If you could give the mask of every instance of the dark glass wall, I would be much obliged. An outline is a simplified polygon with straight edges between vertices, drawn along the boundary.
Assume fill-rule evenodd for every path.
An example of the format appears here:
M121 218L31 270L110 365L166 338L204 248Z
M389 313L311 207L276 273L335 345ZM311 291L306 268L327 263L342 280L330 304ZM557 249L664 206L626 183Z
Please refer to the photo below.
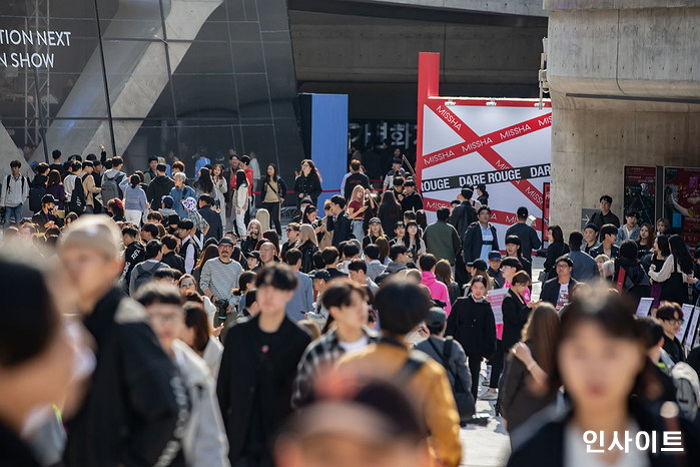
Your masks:
M36 44L0 43L0 54L25 53L53 54L54 66L18 68L0 63L0 118L6 131L28 159L42 160L56 147L68 154L97 152L100 144L104 144L110 153L123 154L132 168L142 168L148 155L176 157L193 166L193 157L205 152L211 159L226 158L230 148L236 148L239 154L255 151L261 163L277 162L287 177L303 154L296 112L296 86L286 0L73 0L65 2L38 0L11 0L0 3L0 29L26 31L70 31L70 46L40 47Z

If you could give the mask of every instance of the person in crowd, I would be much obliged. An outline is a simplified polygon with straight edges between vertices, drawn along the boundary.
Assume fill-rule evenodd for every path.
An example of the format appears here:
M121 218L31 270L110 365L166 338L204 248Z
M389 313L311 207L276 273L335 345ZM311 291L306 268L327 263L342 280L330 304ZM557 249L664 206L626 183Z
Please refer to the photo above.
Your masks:
M111 163L111 168L107 169L102 176L101 184L102 192L102 199L103 203L107 203L112 199L118 198L119 199L123 198L123 192L120 186L127 176L122 170L124 163L122 158L117 156L110 159ZM68 187L66 187L66 194L68 200L70 197Z
M141 185L141 180L139 176L135 174L124 180L119 186L124 194L125 206L125 216L127 221L137 226L141 226L141 221L148 209L148 204L145 192L140 185Z
M421 231L416 221L409 221L406 225L405 234L403 238L403 245L407 247L409 255L413 261L417 260L420 256L425 254L426 250L425 243L422 238Z
M392 159L391 168L384 178L383 185L382 187L384 191L390 191L394 187L394 183L395 179L399 178L403 179L406 175L406 172L403 168L403 159L400 157L396 157Z
M177 339L185 331L185 314L183 308L183 299L175 286L153 282L140 289L135 298L145 309L152 327L164 351L179 371L184 388L174 387L180 390L185 389L187 394L177 393L176 400L181 408L175 430L182 433L179 443L186 465L217 466L224 467L229 465L226 456L227 446L221 414L215 395L215 385L205 361L185 343Z
M443 283L437 280L435 273L435 268L437 264L437 260L435 256L431 254L426 254L421 256L418 261L422 277L421 283L427 287L433 300L438 300L445 304L444 308L448 316L449 315L452 307L447 286Z
M217 323L216 320L216 307L207 295L199 295L198 290L197 282L194 276L190 274L184 274L178 279L177 284L181 295L186 299L195 294L201 298L201 304L209 322L211 328L213 329Z
M308 224L302 224L300 227L299 235L293 247L299 250L302 255L302 262L300 270L307 274L314 269L313 262L313 256L318 250L318 242L316 234L312 226Z
M404 212L408 211L412 211L416 212L423 209L423 202L422 198L416 191L416 186L414 180L407 180L404 184L403 198L401 202L402 209Z
M160 269L164 269L170 267L162 261L163 252L162 249L162 243L158 240L151 240L145 245L144 254L144 261L137 264L132 270L129 276L128 289L129 295L133 297L139 288L154 278L155 272Z
M639 215L637 211L631 210L626 213L625 216L626 223L618 229L616 244L619 245L626 240L631 240L635 241L638 240L640 233L640 227L638 224Z
M641 342L639 328L634 318L634 310L623 297L600 290L589 298L582 296L573 302L561 316L560 337L556 342L552 374L548 375L549 387L555 393L563 383L570 401L562 411L546 411L539 418L537 425L521 431L521 436L512 439L513 448L507 465L511 467L529 465L559 466L564 465L589 465L593 462L600 465L676 465L676 453L645 451L632 446L625 452L621 449L599 449L618 433L663 432L672 423L684 438L685 456L689 466L699 463L693 444L697 438L696 432L689 429L683 418L676 418L677 408L660 404L654 406L645 403L645 396L659 390L651 374L652 366L647 357ZM595 433L595 440L582 435L590 432Z
M382 195L379 207L378 216L381 221L382 227L385 233L395 232L395 225L402 220L402 209L400 204L397 200L396 197L392 191L384 191Z
M489 194L486 189L486 185L484 184L476 184L475 189L477 197L477 201L483 206L488 206Z
M364 187L360 185L356 185L351 194L351 198L347 198L350 200L347 205L347 216L350 221L352 234L357 239L362 239L365 237L364 232L364 219L368 207L365 202L369 194L366 192Z
M112 198L107 202L106 209L107 213L111 218L115 222L126 222L124 205L121 199L117 198ZM75 212L71 212L71 214L76 214ZM66 220L68 217L66 215Z
M333 234L332 243L333 246L338 247L340 243L353 237L351 223L346 210L346 199L339 195L335 195L330 198L331 208L326 229Z
M407 264L410 260L407 248L402 245L393 245L390 250L390 256L389 254L390 261L385 268L385 272L391 274L395 273L399 271L407 269Z
M165 164L159 163L156 166L156 176L149 182L146 192L148 201L151 206L160 206L164 196L169 196L171 191L174 186L174 181L166 175L166 168Z
M223 237L223 226L221 223L221 219L220 214L213 209L214 199L209 195L203 194L199 196L198 203L198 213L207 223L209 227L204 237L204 241L205 241L211 238L218 241L219 239Z
M363 237L362 244L362 249L366 248L370 244L376 244L376 241L381 237L386 237L382 226L381 221L378 217L371 217L368 223L368 230L367 235Z
M192 233L195 229L194 223L189 219L183 219L178 222L177 229L177 235L180 240L180 253L184 260L185 273L191 273L199 256L200 248L193 238Z
M405 246L406 226L404 221L397 221L394 227L394 236L391 240L391 244L397 244Z
M241 252L246 253L255 250L263 232L261 223L256 219L251 219L248 224L247 229L245 233L245 237L241 243Z
M46 272L27 260L9 256L0 257L0 292L3 297L3 305L0 309L0 392L0 464L4 466L37 467L51 463L60 464L61 450L65 435L50 406L72 398L77 390L76 383L82 383L90 369L80 368L79 363L87 358L89 351L80 344L61 315L62 309L58 304L57 299L50 289ZM35 426L30 428L30 419L45 410L48 416L43 422L44 426L56 428L59 439L56 447L37 444L44 430Z
M463 251L463 258L465 263L471 262L477 259L481 259L485 261L488 259L488 253L493 250L499 250L499 247L496 229L490 222L492 212L488 206L481 206L477 213L478 222L474 223L468 227L462 239Z
M28 201L29 209L35 214L41 209L41 199L46 193L46 189L48 181L48 174L50 169L47 163L42 162L34 166L33 169L35 175L31 182L28 197ZM3 184L0 180L0 186Z
M301 226L298 222L291 222L286 226L287 241L282 244L281 249L281 257L284 258L288 250L292 248L296 245L299 238Z
M252 182L253 180L252 186L258 186L261 179L261 174L262 176L259 160L258 162L257 154L253 151L251 151L248 156L249 158L248 166L252 171Z
M56 199L57 203L56 203L58 210L64 211L65 207L65 200L66 200L64 188L60 174L60 172L52 170L49 172L46 193L52 195Z
M142 243L147 243L148 241L160 238L160 231L157 224L151 222L147 222L141 227L140 234Z
M668 236L661 234L656 236L654 242L652 250L652 254L645 258L642 261L647 272L653 269L650 266L654 266L653 270L657 272L661 270L665 261L671 253ZM651 294L654 299L653 307L658 307L662 287L661 283L652 281L651 290Z
M203 359L207 366L210 374L215 380L218 376L223 348L223 346L219 340L212 335L213 331L211 326L211 322L204 308L198 303L186 303L183 308L185 313L184 328L180 335L180 339L190 347L197 355ZM188 280L192 280L190 275Z
M214 187L214 183L212 178L211 171L207 166L204 166L196 170L196 180L193 184L193 188L195 188L196 197L203 195L208 195L214 198L215 194Z
M49 169L58 171L61 178L65 177L64 170L64 164L61 162L62 152L57 149L52 151L52 162Z
M570 294L573 288L578 282L572 276L574 264L573 260L567 255L558 257L555 263L555 269L556 277L548 280L543 284L540 296L540 300L551 304L555 307L558 312L570 302Z
M367 276L373 281L375 281L377 277L385 271L386 267L380 260L380 256L379 247L375 244L368 244L364 249L364 255L367 262Z
M294 190L297 195L297 203L299 203L305 198L310 198L311 204L315 206L322 191L321 182L321 176L312 160L308 159L304 159L301 163L301 174L295 178L294 186Z
M161 237L163 257L161 261L165 264L174 269L178 270L181 274L185 274L185 262L182 256L177 253L178 241L175 236L169 234Z
M356 159L352 159L349 165L349 172L344 177L341 183L340 192L346 199L352 199L352 194L357 186L361 186L365 189L370 189L370 181L368 176L362 172L362 166L360 161Z
M596 248L590 251L590 256L595 257L601 254L605 254L609 258L613 260L619 256L619 248L615 243L617 239L618 228L611 224L605 224L600 229L600 245Z
M584 237L580 232L574 231L569 236L569 246L570 250L567 255L573 262L573 269L571 273L571 277L578 282L592 281L600 275L594 258L581 250Z
M31 217L33 223L37 225L40 232L45 232L49 227L53 226L62 227L64 222L56 215L57 200L50 194L45 194L41 200L41 209Z
M71 164L71 170L64 180L64 187L66 194L67 205L68 211L81 215L85 212L86 202L86 195L83 187L82 178L82 163L78 161L73 161Z
M256 279L257 295L260 311L258 315L244 322L234 325L226 335L217 386L217 394L229 443L229 459L232 465L273 465L271 455L274 435L291 411L291 396L298 363L304 351L311 340L308 334L293 323L285 314L285 305L291 299L297 284L297 280L292 270L285 265L277 264L261 270Z
M657 272L657 265L652 263L649 270L649 277L656 283L661 284L659 299L682 304L688 302L688 277L691 277L693 273L693 260L689 252L687 247L679 235L672 235L668 238L668 242L670 249L670 253L665 259L661 268ZM657 240L662 237L660 235Z
M174 205L174 200L169 194L162 197L160 208L158 212L166 218L170 218L173 216L177 219L179 219L179 216L175 210L173 209Z
M148 185L156 178L157 174L157 167L159 160L157 156L149 156L147 162L148 164L148 168L144 174L144 184Z
M163 351L146 319L145 310L136 302L125 297L115 282L124 269L121 254L121 235L114 222L103 216L86 216L75 221L63 232L58 251L60 261L70 285L77 295L77 305L85 326L96 343L96 367L81 406L75 416L64 419L68 436L63 461L66 466L99 467L110 465L154 465L158 462L172 463L181 454L180 450L171 448L177 441L176 429L179 407L173 388L179 380L175 366Z
M267 241L263 241L260 245L259 250L261 265L263 267L271 265L279 261L276 255L277 250L272 242Z
M544 272L545 270L547 280L556 277L556 269L555 269L557 258L570 252L569 246L565 243L564 244L563 232L560 226L556 225L550 225L548 228L548 240L549 244L546 251L546 257L544 265Z
M528 275L531 275L532 263L526 258L522 256L521 241L519 237L515 235L510 235L506 237L505 243L505 247L506 253L505 258L512 258L517 260L520 265L521 269L528 273Z
M598 240L599 228L597 225L590 223L586 225L583 231L584 243L582 249L582 251L588 254L593 257L595 256L591 252L599 247L600 244Z
M337 367L341 373L358 377L397 375L399 383L411 392L422 411L421 415L430 434L428 442L432 449L435 463L450 467L456 467L460 463L462 452L459 437L459 417L445 369L438 363L420 354L411 353L405 337L426 319L430 306L429 299L418 286L404 281L393 281L381 288L375 299L375 306L378 310L381 335L379 342L363 349L343 356L338 362ZM401 302L395 299L402 296Z
M224 169L222 164L216 164L212 172L212 180L214 187L214 204L217 208L221 221L222 226L226 226L227 219L226 212L226 195L228 192L228 184L225 175Z
M643 223L640 228L639 236L636 241L638 246L638 253L640 260L646 256L652 252L654 243L655 236L655 232L653 226L648 223Z
M487 273L491 278L493 282L494 288L499 288L503 287L504 281L503 275L501 271L501 264L503 258L499 251L494 250L488 253L488 266Z
M0 207L4 208L5 216L5 221L4 226L7 227L13 223L17 226L22 218L23 203L29 198L30 182L28 178L20 173L21 162L17 160L13 160L10 164L11 173L6 176L5 179L0 181Z
M324 308L328 310L333 321L333 327L319 339L309 345L300 359L294 384L294 391L292 397L292 407L299 408L306 405L314 398L314 385L315 379L331 369L337 360L346 353L358 351L377 341L377 336L367 328L368 312L367 295L363 287L348 279L339 279L328 285L321 295L320 299Z
M673 233L671 227L669 219L663 217L656 220L656 234L659 235L663 234L664 235L669 236Z
M174 185L169 194L169 195L173 200L173 207L172 207L180 218L187 218L188 214L185 209L182 202L188 198L194 198L196 195L194 189L186 184L187 178L183 172L177 172L173 174Z
M452 304L461 296L461 290L458 283L454 281L452 268L449 262L444 259L442 259L437 262L435 269L435 275L438 280L446 285L448 290L450 302Z
M481 259L476 260L467 264L467 269L471 276L474 277L480 275L487 279L488 285L488 290L494 289L494 281L488 273L488 266L487 262Z
M86 161L82 163L83 174L81 179L86 200L86 207L85 212L89 214L95 213L96 202L95 198L101 191L101 187L97 186L95 177L94 176L94 163L90 161Z
M285 311L289 319L296 323L306 318L306 313L312 311L314 299L312 279L306 274L301 272L302 254L300 250L293 248L286 253L285 262L291 269L297 278L297 283L292 298L286 303Z
M231 224L236 226L236 231L239 236L243 236L243 234L246 230L245 225L245 216L249 208L248 183L245 171L240 170L235 173L236 179L236 189L232 198L232 206L231 210L233 218Z
M232 254L235 246L232 240L227 237L223 237L218 244L218 257L210 259L203 264L201 274L200 283L200 287L202 291L215 305L221 316L226 316L231 310L234 303L233 289L237 287L240 275L243 273L243 269L237 261L232 259Z
M426 249L427 253L433 254L437 259L444 259L454 266L456 257L461 247L461 240L456 230L448 221L450 213L448 208L441 208L437 210L437 221L426 228L423 237L425 241Z
M262 192L262 201L261 206L269 212L271 219L278 234L282 234L280 215L281 208L287 193L286 185L283 179L279 176L277 167L274 163L267 166L265 177L261 181L261 185L258 191Z
M497 343L497 349L492 364L491 384L488 393L481 397L482 399L489 400L497 399L496 391L499 386L498 383L503 367L503 361L505 356L516 343L520 340L523 328L529 317L530 313L530 309L538 304L535 302L526 303L522 293L526 290L530 284L530 278L525 271L519 271L513 277L511 286L502 303L503 326L502 341Z
M425 430L410 396L393 383L377 379L370 382L364 382L354 390L325 393L318 395L309 406L297 412L282 431L276 442L275 459L278 467L319 467L326 466L363 467L368 465L392 467L428 467L433 464L425 438ZM341 382L327 385L340 388Z
M600 229L607 224L611 224L618 228L620 227L620 222L618 217L610 211L613 200L609 195L604 195L600 197L600 210L593 215L590 220L590 223L594 224Z
M145 254L145 243L138 242L139 231L134 227L130 225L126 225L121 229L122 237L122 243L125 248L123 256L124 260L124 268L121 275L120 280L123 284L125 293L128 293L130 284L131 274L135 267L146 259Z
M448 222L455 227L461 239L463 238L469 226L477 221L477 213L471 202L472 201L473 191L467 184L461 188L459 196L460 204L453 209Z
M367 274L368 267L366 261L360 258L355 258L349 262L347 267L350 279L361 286L366 286L373 296L379 291L379 287Z
M522 338L511 350L507 356L506 363L501 385L500 404L501 412L507 423L508 432L513 433L535 414L544 409L556 400L556 392L551 391L547 377L553 374L552 362L554 361L554 352L559 334L560 321L557 311L549 304L541 304L534 308L523 329Z
M332 279L339 277L347 277L347 274L340 271L337 267L340 256L338 249L335 247L325 247L321 252L321 256L324 268L330 275Z
M482 361L492 357L496 351L495 317L490 304L486 298L487 287L488 283L484 276L476 276L472 280L467 296L457 299L448 318L446 334L455 338L464 349L468 358L471 377L471 383L470 390L475 399L478 395L478 389L479 377Z
M618 291L627 293L632 299L637 306L641 298L650 296L650 282L648 276L639 262L637 243L633 240L625 240L620 246L620 252L619 257L614 260L615 268L615 273L613 279Z

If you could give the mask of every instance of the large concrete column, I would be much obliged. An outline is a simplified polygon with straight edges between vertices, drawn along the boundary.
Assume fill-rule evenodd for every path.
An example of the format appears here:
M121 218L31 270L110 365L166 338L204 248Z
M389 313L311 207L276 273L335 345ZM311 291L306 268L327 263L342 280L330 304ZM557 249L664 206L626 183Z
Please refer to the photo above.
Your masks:
M597 207L600 195L609 194L614 198L613 211L622 218L623 184L624 165L700 166L700 18L700 3L696 0L544 0L544 8L549 11L548 52L548 75L553 103L552 148L552 189L551 222L561 225L565 232L580 228L581 209Z

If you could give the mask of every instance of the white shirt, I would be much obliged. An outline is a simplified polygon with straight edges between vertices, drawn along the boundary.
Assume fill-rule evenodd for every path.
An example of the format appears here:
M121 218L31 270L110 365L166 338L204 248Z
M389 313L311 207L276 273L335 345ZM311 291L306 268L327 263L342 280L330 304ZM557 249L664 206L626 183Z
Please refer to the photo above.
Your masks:
M29 195L29 186L30 182L27 178L20 174L18 178L15 178L11 175L5 175L0 182L0 187L2 190L0 204L1 206L12 207L22 205Z
M356 341L352 342L347 342L339 341L338 343L340 347L344 350L346 354L349 353L361 350L368 345L369 341L367 336L363 335L361 338Z
M557 301L556 306L557 311L560 311L569 301L569 283L565 284L560 284L559 293Z

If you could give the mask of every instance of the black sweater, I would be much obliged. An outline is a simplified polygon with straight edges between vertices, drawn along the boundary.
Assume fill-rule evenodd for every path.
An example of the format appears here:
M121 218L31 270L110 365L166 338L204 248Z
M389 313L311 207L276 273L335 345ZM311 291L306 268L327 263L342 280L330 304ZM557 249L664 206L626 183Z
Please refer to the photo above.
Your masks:
M454 337L463 347L467 355L474 355L488 359L496 350L495 318L489 301L476 302L470 297L460 298L456 300L448 317L446 334Z

